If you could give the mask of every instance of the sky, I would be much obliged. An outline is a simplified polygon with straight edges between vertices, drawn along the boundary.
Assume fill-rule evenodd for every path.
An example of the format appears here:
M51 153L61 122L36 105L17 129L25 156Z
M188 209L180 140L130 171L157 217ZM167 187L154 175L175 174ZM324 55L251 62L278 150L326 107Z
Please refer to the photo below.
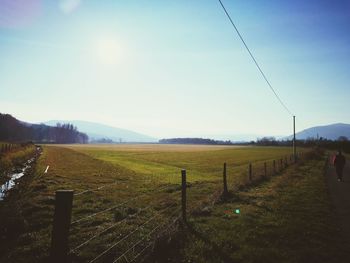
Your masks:
M178 137L211 137L224 139L243 134L280 136L292 134L292 117L281 105L263 79L233 28L217 0L176 0L171 1L141 0L60 0L0 0L0 112L11 114L21 120L31 122L42 122L54 119L92 121L132 130L159 138ZM313 126L334 123L350 123L350 112L348 108L350 95L350 1L332 0L287 1L281 0L221 0L277 93L297 119L297 131Z

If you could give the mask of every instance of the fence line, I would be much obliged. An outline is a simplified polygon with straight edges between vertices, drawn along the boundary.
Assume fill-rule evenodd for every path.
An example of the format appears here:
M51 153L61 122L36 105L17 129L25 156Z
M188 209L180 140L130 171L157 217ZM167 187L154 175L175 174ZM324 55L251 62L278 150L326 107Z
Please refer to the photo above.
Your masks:
M105 184L101 186L91 189L89 189L83 190L77 193L74 193L74 196L78 196L92 192L96 192L105 188L111 187L116 185L125 184L129 183L124 180L117 180L112 183L106 184ZM145 180L143 181L148 183L152 181L153 180ZM167 184L171 184L170 182Z
M209 181L216 185L212 188L208 188L215 193L213 193L203 200L202 199L196 203L189 206L189 210L186 212L187 200L187 195L186 190L188 187L186 180L186 170L182 170L182 218L185 223L186 221L186 215L188 211L191 215L195 211L209 205L212 206L220 197L225 198L233 185L227 184L227 180L231 177L228 175L226 163L224 163L222 181L223 185L219 187L219 180ZM263 160L252 163L248 163L247 175L246 180L240 180L245 184L250 184L262 178L279 173L289 166L287 165L294 163L291 157L285 156L280 159L279 158L276 165L276 159ZM102 214L129 203L142 197L149 196L155 191L159 192L175 185L169 184L164 187L153 189L120 203L78 219L69 224L70 226L74 226L81 222L86 221ZM153 216L132 230L90 261L90 263L95 262L105 256L114 248L123 242L146 225L166 211L177 206L178 205L172 205L158 211L157 210ZM92 241L108 231L121 224L126 222L131 216L138 216L142 211L146 211L152 207L150 205L142 208L135 213L126 216L126 217L119 221L110 225L99 231L69 251L69 254L74 254ZM134 257L129 261L127 260L126 256L129 252L137 247L145 238L150 236L158 229L168 224L166 223L158 225L149 232L130 247L122 254L115 258L113 262L116 262L122 258L125 257L128 262L132 262L145 252L149 245L144 248ZM75 196L79 196L89 192L93 192L96 191L119 184L124 183L123 181L117 181L112 184L105 185L92 189L84 190L73 195ZM179 220L179 216L169 225L168 229ZM246 166L247 164L238 165L234 168L240 168ZM240 169L240 175L244 175Z
M83 221L90 219L100 214L102 214L106 212L110 211L116 208L126 204L134 200L139 198L141 196L137 196L124 202L108 208L98 212L94 213L82 218L76 220L71 223L71 226Z
M92 260L88 262L91 263L95 262L107 253L112 249L125 240L133 234L135 233L142 227L153 220L163 212L174 207L168 207L160 211L157 211L155 215L137 227L137 228L130 232L125 236L121 239L119 240L111 246L96 257Z
M0 154L12 151L13 150L15 150L21 147L23 147L23 148L31 144L32 143L2 143L0 142L1 147L0 148Z
M132 259L131 260L130 262L129 260L130 263L135 261L139 256L143 254L146 250L152 246L152 243L151 243L144 248Z
M150 236L153 233L159 228L162 226L163 226L167 223L162 223L164 224L159 224L150 231L143 237L140 239L134 244L130 247L121 255L112 262L115 263L120 259L124 257L126 257L127 253L129 252L136 247L137 247L137 245L141 244L141 243L145 238ZM174 211L176 212L172 214L174 214L178 213L178 211Z
M113 206L105 209L101 211L93 213L87 216L76 220L71 223L71 225L74 225L78 223L92 218L100 214L102 214L106 212L110 211L116 208L124 205L131 202L132 201L139 199L140 197L149 195L149 193L144 193L137 196L126 201ZM156 189L158 192L163 190L169 187L170 186L165 186L165 187L158 189Z
M169 224L167 228L166 228L162 231L159 233L158 232L158 236L159 236L165 232L167 231L180 220L181 216L182 215L180 215L176 217L171 224ZM151 242L151 243L141 250L134 258L129 261L130 263L133 262L149 248L151 247L154 242Z
M105 233L109 230L127 221L130 217L130 216L134 216L139 214L144 211L150 208L152 206L148 206L145 208L141 209L137 212L133 214L129 215L120 221L119 221L104 229L99 232L90 238L74 248L70 251L70 253L74 253L79 249L86 245L93 240L104 233Z
M74 196L78 196L84 194L92 192L95 192L103 189L108 187L112 187L112 186L121 184L126 183L128 183L123 181L119 180L121 181L116 181L110 184L108 184L92 189L84 190L80 192L74 194Z

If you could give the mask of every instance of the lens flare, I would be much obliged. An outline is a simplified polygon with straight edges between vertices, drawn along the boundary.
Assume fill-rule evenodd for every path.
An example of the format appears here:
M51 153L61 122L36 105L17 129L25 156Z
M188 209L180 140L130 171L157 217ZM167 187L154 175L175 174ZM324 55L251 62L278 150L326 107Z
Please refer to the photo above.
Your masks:
M121 56L121 49L120 45L116 39L110 38L106 38L104 39L100 39L97 43L97 55L100 62L107 64L114 64L118 62Z

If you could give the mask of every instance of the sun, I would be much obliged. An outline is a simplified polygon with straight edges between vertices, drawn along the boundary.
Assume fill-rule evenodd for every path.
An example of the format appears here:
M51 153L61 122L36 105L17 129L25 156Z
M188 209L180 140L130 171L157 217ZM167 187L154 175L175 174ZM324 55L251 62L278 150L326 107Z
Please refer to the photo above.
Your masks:
M121 58L122 52L120 44L116 39L112 38L102 38L97 41L96 46L97 56L100 62L106 64L116 64Z

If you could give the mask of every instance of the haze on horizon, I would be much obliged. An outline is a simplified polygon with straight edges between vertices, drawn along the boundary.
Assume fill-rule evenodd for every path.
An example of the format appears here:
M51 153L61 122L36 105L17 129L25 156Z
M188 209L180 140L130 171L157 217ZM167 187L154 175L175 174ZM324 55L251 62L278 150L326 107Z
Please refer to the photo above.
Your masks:
M71 0L51 1L29 0L0 0L0 112L9 113L21 120L32 122L40 122L56 119L67 120L80 119L137 131L158 138L170 137L247 134L288 135L292 133L292 118L281 106L266 85L228 21L217 0L198 0L158 1L154 0L102 1ZM350 1L341 0L337 1L316 0L306 1L233 1L223 0L234 21L277 92L288 107L297 117L297 131L311 126L350 121L350 112L347 107L350 96Z

